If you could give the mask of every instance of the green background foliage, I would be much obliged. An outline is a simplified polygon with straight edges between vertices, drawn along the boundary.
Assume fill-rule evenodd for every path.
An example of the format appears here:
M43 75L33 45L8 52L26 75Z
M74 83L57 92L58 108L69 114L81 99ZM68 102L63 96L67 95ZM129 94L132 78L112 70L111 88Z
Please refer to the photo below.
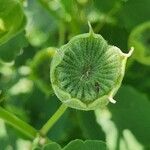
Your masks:
M138 30L140 26L150 21L150 0L0 0L0 106L4 108L8 111L31 125L39 131L45 122L55 113L61 104L57 97L52 92L50 80L48 84L47 74L49 77L49 66L50 60L44 60L45 65L40 62L44 55L44 50L53 47L59 48L61 45L65 44L75 35L88 32L88 27L87 22L90 21L93 28L94 32L102 35L107 40L109 44L117 46L124 52L128 52L131 46L135 47L134 55L129 60L127 64L126 73L121 88L115 97L117 104L109 104L105 109L85 112L69 108L50 130L46 136L51 140L49 144L41 146L36 143L36 139L33 141L23 134L11 126L0 119L0 150L6 150L10 149L17 150L29 150L32 146L36 149L55 150L75 150L80 149L89 150L90 146L92 147L90 150L106 149L106 145L111 150L150 150L150 67L149 63L145 63L149 57L150 51L150 26L142 32ZM142 53L140 53L141 47L137 43L142 44ZM139 38L134 38L135 33ZM40 68L43 65L45 66Z

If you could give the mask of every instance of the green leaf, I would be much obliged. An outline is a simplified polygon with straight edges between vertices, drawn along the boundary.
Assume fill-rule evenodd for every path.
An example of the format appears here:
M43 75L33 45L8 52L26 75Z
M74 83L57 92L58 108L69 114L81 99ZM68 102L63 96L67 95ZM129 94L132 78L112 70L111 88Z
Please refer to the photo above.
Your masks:
M150 67L139 63L138 62L134 62L130 68L129 70L128 68L124 81L124 83L129 84L135 87L136 87L136 89L143 93L144 93L149 96L149 100L150 98L150 91L149 93L150 85L150 77L149 79L150 71ZM135 74L136 71L136 76ZM138 85L137 83L138 80ZM137 71L138 69L138 73ZM141 80L142 79L144 80Z
M76 1L71 0L67 1L69 0L61 0L62 5L67 12L71 14L73 13L73 8L74 10L73 6L74 4L76 8Z
M106 150L106 144L104 142L96 140L89 140L83 141L78 139L73 141L72 141L63 148L60 147L60 145L54 142L44 145L44 147L40 149L43 150Z
M31 123L36 129L40 129L43 125L43 123L47 122L47 121L57 110L60 105L60 103L56 96L54 95L47 97L49 96L45 96L45 94L36 87L32 90L34 91L29 95L27 95L23 97L16 97L17 100L19 100L26 101L25 106L28 113L30 117ZM68 142L69 139L70 141L70 132L74 129L72 121L74 118L70 117L70 115L69 111L66 111L64 115L56 123L49 132L47 136L52 140L60 143L61 142ZM19 106L18 105L19 101L17 101L15 105ZM79 137L78 136L78 134L77 134L75 138ZM73 123L76 124L76 123L77 122ZM75 132L76 134L76 131Z
M109 24L106 25L102 28L100 32L101 32L102 36L112 45L114 45L120 48L123 52L127 52L128 51L127 42L129 34L127 30L123 27L121 27L117 24L118 25L107 25Z
M50 70L50 65L52 58L56 51L56 48L52 47L50 47L39 51L40 52L37 52L35 56L31 62L30 67L31 65L31 71L32 69L31 74L32 78L36 83L37 85L45 94L50 95L52 92L52 88L51 86L49 74Z
M68 145L63 148L63 150L106 150L106 146L104 142L100 141L92 140L88 140L84 141L80 140L76 139L78 140L71 141Z
M82 131L82 133L85 139L98 140L98 139L105 140L105 136L101 129L101 127L97 124L95 116L93 112L91 111L86 112L84 111L77 111L75 114L77 115L78 123L78 124Z
M118 14L119 18L118 24L122 25L120 26L124 26L129 30L130 30L136 26L137 25L144 22L149 20L150 18L150 10L149 12L150 1L148 0L126 0L123 5L121 10Z
M127 139L127 135L129 135L131 139L135 139L125 144L128 147L127 150L138 149L136 150L141 150L142 146L141 145L142 143L145 147L149 147L150 145L149 141L150 137L150 116L149 118L150 110L150 103L147 98L144 94L140 93L133 88L129 86L125 86L121 88L116 97L117 102L115 105L111 105L113 104L108 105L108 109L101 110L97 110L96 113L98 123L102 126L103 129L106 134L107 143L109 148L113 150L117 147L120 147L122 142L121 143L122 140L126 141ZM138 148L135 147L136 144Z
M13 149L18 150L22 150L22 147L26 147L26 149L29 149L31 146L31 142L25 139L21 138L22 136L19 132L13 129L12 131L12 127L9 127L11 126L5 124L3 120L0 119L0 144L1 144L0 149L2 150Z
M119 0L93 0L95 6L99 11L103 12L107 12L111 10L118 1L119 4Z
M48 144L44 146L43 150L62 150L60 146L56 143L53 142L53 143Z
M25 10L28 21L26 29L28 41L31 42L29 43L35 47L41 46L41 45L45 47L46 45L51 46L53 46L57 44L57 38L56 34L57 25L54 21L51 14L50 14L46 11L43 8L39 3L38 0L31 0L33 1L28 1L28 5Z
M145 65L150 65L150 21L146 22L145 22L141 24L134 28L130 35L129 40L129 47L133 46L135 49L135 51L133 57L139 62Z
M16 36L12 38L7 42L1 45L0 46L0 59L4 60L2 61L8 61L6 62L11 61L14 59L15 59L16 56L19 55L19 51L20 52L22 48L26 47L28 44L24 34L24 32L22 32L16 35Z
M24 13L23 14L23 9L19 0L0 0L0 45L6 42L11 38L14 36L24 28L26 23L26 19Z

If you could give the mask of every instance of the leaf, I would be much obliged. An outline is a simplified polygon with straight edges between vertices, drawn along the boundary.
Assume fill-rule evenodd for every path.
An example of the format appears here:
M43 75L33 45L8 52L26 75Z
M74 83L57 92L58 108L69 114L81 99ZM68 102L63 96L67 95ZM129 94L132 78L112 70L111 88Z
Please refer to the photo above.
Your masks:
M148 0L126 0L123 5L121 10L118 14L119 19L118 24L122 25L120 26L125 26L129 31L137 25L144 22L148 21L150 17L150 10L149 12L150 1Z
M150 85L150 76L149 78L150 72L150 67L139 63L138 62L134 62L130 68L129 70L128 68L124 81L127 84L129 84L135 87L136 87L136 89L143 93L145 93L148 97L149 95L149 100L150 98L150 91L149 93ZM135 74L136 71L136 76ZM138 80L138 85L137 83ZM137 71L138 69L138 73ZM141 80L142 79L144 80Z
M135 27L132 31L129 37L128 44L129 46L133 46L135 49L135 51L133 57L139 62L145 65L150 65L150 41L149 43L150 35L150 21L146 22L145 22Z
M20 52L22 48L26 47L28 44L24 34L24 32L22 32L16 35L16 36L12 38L8 41L5 43L1 45L0 46L0 59L4 60L2 61L6 61L8 62L13 60L13 58L14 60L16 56L19 55L19 51Z
M82 133L85 139L95 140L102 139L100 140L105 140L105 136L101 129L101 127L97 124L95 116L93 112L91 111L87 112L83 111L77 111L75 114L77 115L78 123L78 124L82 131Z
M61 150L61 148L58 144L53 142L53 143L48 144L44 146L43 150Z
M71 141L68 145L63 148L63 150L106 150L106 146L104 142L100 141L92 140L88 140L84 141L80 140L76 139L78 140Z
M23 139L21 139L22 134L21 136L19 132L18 134L18 131L14 130L13 131L11 126L10 128L10 126L5 124L3 120L0 119L0 144L1 144L0 149L3 150L9 149L22 150L26 150L30 148L31 146L31 142L27 140ZM26 149L23 148L25 147ZM21 138L18 138L19 137Z
M117 24L118 25L106 25L102 28L100 32L105 39L110 43L108 44L114 45L120 48L122 51L127 53L128 50L127 43L128 38L129 34L127 30L123 27L121 27ZM129 48L131 48L130 46Z
M129 86L125 86L120 89L120 90L116 96L117 103L113 106L112 104L108 105L108 111L107 109L103 110L97 110L96 113L98 123L102 126L103 129L106 134L107 143L109 148L117 150L114 148L121 146L121 139L126 140L125 135L130 131L133 136L136 140L136 145L139 145L139 150L142 146L141 147L140 143L142 144L146 147L149 147L150 145L149 141L150 137L150 116L149 118L150 110L150 103L147 98L146 96L141 93L140 93L133 88ZM137 148L133 147L130 149L126 149L129 150L135 149ZM128 143L129 144L125 146L131 147L131 144ZM130 130L127 133L126 132L126 130ZM135 143L135 141L132 142ZM139 144L138 141L140 142ZM112 147L113 144L113 148Z
M23 14L23 9L20 2L17 0L0 0L0 45L6 42L14 36L24 28L26 23L26 19L24 13Z
M106 12L110 11L117 2L119 2L119 0L93 0L94 4L94 5L98 10L102 12Z
M73 6L74 4L76 8L76 1L71 0L69 1L65 0L61 0L61 3L64 8L68 13L72 14L73 12L73 8L74 10Z
M27 38L30 44L35 47L42 46L44 46L45 48L46 45L51 46L53 46L57 44L57 32L56 34L57 25L54 21L51 14L50 14L42 8L43 7L39 4L38 0L31 0L33 1L28 1L28 5L25 10L28 21L26 29L27 34Z
M31 123L35 128L40 129L43 125L43 123L47 122L47 120L56 112L60 105L60 103L56 96L54 95L48 97L48 96L46 97L44 93L40 91L37 87L35 87L30 95L26 95L23 100L23 98L24 97L16 97L17 101L18 99L22 99L23 101L27 101L25 103L25 108L27 111L30 117ZM61 142L69 142L67 141L71 139L68 137L70 133L70 129L71 131L75 128L72 127L72 120L70 120L74 117L70 117L69 110L67 110L63 116L56 123L49 132L47 136L52 140L60 143ZM19 101L15 102L17 103L16 106L19 102ZM78 136L74 137L77 138Z
M63 148L60 147L60 145L54 142L44 145L44 147L42 148L37 148L37 149L46 150L106 150L106 144L104 142L96 140L88 140L84 141L77 139L78 140L74 140L72 141ZM33 150L36 150L36 147L35 149Z
M49 73L50 71L50 66L52 58L56 51L56 48L52 47L48 47L48 48L43 49L36 53L36 54L32 60L30 64L32 72L31 70L31 74L33 80L34 80L37 85L45 94L49 95L53 93L50 81Z
M26 24L26 18L24 14L23 9L20 2L17 0L11 0L3 1L5 0L0 0L0 61L1 59L4 61L12 61L20 51L21 49L22 48L27 45L27 42L24 35L24 32L21 32L24 28Z

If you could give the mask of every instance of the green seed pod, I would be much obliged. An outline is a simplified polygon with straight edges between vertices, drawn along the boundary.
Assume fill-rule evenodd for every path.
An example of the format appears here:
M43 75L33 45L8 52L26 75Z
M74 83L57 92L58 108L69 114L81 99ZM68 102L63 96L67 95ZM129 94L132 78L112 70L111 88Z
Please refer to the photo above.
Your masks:
M117 91L121 84L124 74L127 57L131 56L132 50L127 54L122 53L118 47L108 45L101 35L95 34L90 25L90 32L85 34L78 35L73 38L65 45L60 48L55 54L52 61L51 66L51 70L50 74L52 86L56 95L63 103L72 108L84 110L93 110L100 107L104 107L110 101L114 103L116 101L112 98Z
M44 49L38 52L35 56L31 62L30 67L31 65L31 76L32 78L40 89L46 94L49 95L52 93L52 88L50 82L49 74L46 73L49 72L50 72L50 64L53 56L56 51L56 48L50 47L45 49Z
M145 23L144 23L136 27L131 33L129 39L129 46L134 46L135 50L135 52L133 56L137 61L141 63L146 65L150 65L150 21Z

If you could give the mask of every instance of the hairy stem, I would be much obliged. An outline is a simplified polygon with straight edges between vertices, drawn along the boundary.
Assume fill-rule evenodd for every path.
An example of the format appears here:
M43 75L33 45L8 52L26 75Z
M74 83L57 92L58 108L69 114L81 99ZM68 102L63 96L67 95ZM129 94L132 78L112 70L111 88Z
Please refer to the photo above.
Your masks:
M52 127L57 121L64 113L66 111L67 107L66 105L62 104L59 108L54 114L45 124L41 129L40 131L41 135L45 136Z
M6 122L11 125L15 128L19 130L21 132L28 137L33 140L36 136L38 132L31 126L14 115L6 110L4 108L0 107L0 118L4 120Z

